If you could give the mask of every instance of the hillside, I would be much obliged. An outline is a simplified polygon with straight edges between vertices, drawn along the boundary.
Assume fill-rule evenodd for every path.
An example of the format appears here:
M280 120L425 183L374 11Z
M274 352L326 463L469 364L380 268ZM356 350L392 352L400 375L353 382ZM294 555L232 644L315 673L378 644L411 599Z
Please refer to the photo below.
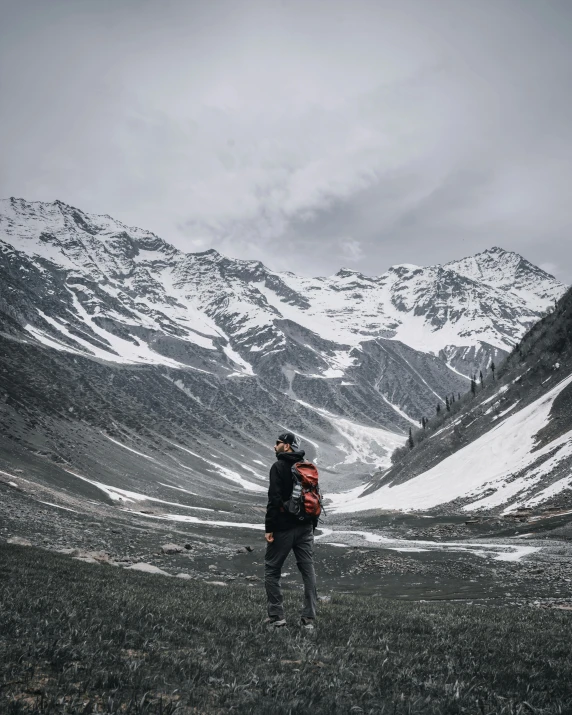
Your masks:
M440 415L430 419L427 427L413 432L414 447L398 449L391 467L378 473L365 490L356 490L338 503L342 512L374 508L401 509L427 509L500 510L504 513L537 505L572 510L572 291L568 291L560 300L553 311L531 328L493 375L490 370L481 384L477 379L475 395L468 393L451 405L450 413L443 404Z
M150 497L170 508L174 516L190 518L194 510L220 509L251 521L252 509L262 508L272 444L278 431L291 428L303 437L309 456L319 462L327 493L359 485L377 469L388 465L391 453L404 442L408 428L432 408L438 395L466 390L468 372L504 355L565 289L556 280L517 255L497 248L441 267L394 266L377 278L342 269L329 278L310 278L271 271L258 262L230 259L212 251L187 255L152 233L57 202L51 204L11 199L0 204L0 469L9 477L19 468L61 497L82 495L132 505ZM212 513L204 510L191 518L212 518Z

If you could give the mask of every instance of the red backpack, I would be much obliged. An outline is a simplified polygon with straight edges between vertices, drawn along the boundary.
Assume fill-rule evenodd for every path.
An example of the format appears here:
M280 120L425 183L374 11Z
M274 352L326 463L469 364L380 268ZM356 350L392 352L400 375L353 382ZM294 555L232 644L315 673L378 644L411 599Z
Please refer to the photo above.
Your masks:
M304 461L296 463L292 466L293 486L292 496L284 504L285 510L302 521L318 518L323 511L322 502L322 496L319 489L319 476L317 468L313 463Z

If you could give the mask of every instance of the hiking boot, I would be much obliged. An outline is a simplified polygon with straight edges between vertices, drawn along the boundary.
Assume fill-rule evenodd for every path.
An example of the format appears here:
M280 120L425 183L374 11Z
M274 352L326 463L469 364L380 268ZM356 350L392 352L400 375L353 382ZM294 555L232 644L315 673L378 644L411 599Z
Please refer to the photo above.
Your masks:
M286 626L286 619L275 616L273 617L269 617L264 621L265 625L270 629L278 628Z
M303 617L301 619L301 627L305 629L306 630L311 631L315 629L315 619Z

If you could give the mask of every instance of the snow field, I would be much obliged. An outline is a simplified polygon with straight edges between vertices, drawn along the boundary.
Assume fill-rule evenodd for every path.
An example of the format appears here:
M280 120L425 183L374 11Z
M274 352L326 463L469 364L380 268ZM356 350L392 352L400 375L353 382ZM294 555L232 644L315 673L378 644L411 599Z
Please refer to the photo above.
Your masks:
M333 512L347 513L374 509L390 509L406 511L424 510L462 498L475 498L472 503L464 507L467 512L501 505L520 494L524 494L552 469L555 463L572 453L572 433L568 433L538 451L531 453L535 443L535 436L547 423L552 405L557 396L572 380L570 375L537 401L510 416L476 440L447 458L431 469L402 484L382 486L372 494L359 498L367 487L361 487L348 492L329 495ZM513 474L532 466L538 458L553 451L556 446L559 451L543 465L514 481L508 481ZM487 495L483 494L492 489L494 493ZM562 479L561 488L567 487Z
M517 561L526 556L541 550L540 547L523 546L517 545L481 542L474 544L467 542L439 542L423 540L415 540L397 539L373 532L357 530L335 530L324 528L321 534L315 537L315 539L334 546L340 547L344 546L349 547L360 541L370 545L374 544L382 548L402 552L442 551L449 552L468 552L484 558L491 558L504 561ZM341 539L346 536L345 544ZM330 537L336 541L329 541Z

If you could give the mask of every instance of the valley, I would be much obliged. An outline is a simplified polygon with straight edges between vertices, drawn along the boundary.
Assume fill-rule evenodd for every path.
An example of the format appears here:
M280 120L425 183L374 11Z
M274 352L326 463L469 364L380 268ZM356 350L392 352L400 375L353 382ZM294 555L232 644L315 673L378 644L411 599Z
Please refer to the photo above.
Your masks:
M418 513L406 514L382 512L354 515L334 514L326 516L316 535L316 560L320 595L330 598L334 592L373 593L397 600L459 600L464 602L537 607L572 607L572 510L537 511L517 516L472 518ZM58 492L46 482L33 484L22 476L22 471L12 467L12 472L0 471L0 539L87 560L95 568L130 568L141 563L164 572L156 577L176 576L222 587L237 583L263 590L265 544L263 538L264 494L252 493L250 503L237 511L235 504L202 500L205 506L189 509L183 492L173 492L170 500L149 499L135 492L107 492L101 487L80 480L76 494ZM284 587L298 592L302 585L292 556L285 566ZM164 553L164 546L174 546L173 553Z

